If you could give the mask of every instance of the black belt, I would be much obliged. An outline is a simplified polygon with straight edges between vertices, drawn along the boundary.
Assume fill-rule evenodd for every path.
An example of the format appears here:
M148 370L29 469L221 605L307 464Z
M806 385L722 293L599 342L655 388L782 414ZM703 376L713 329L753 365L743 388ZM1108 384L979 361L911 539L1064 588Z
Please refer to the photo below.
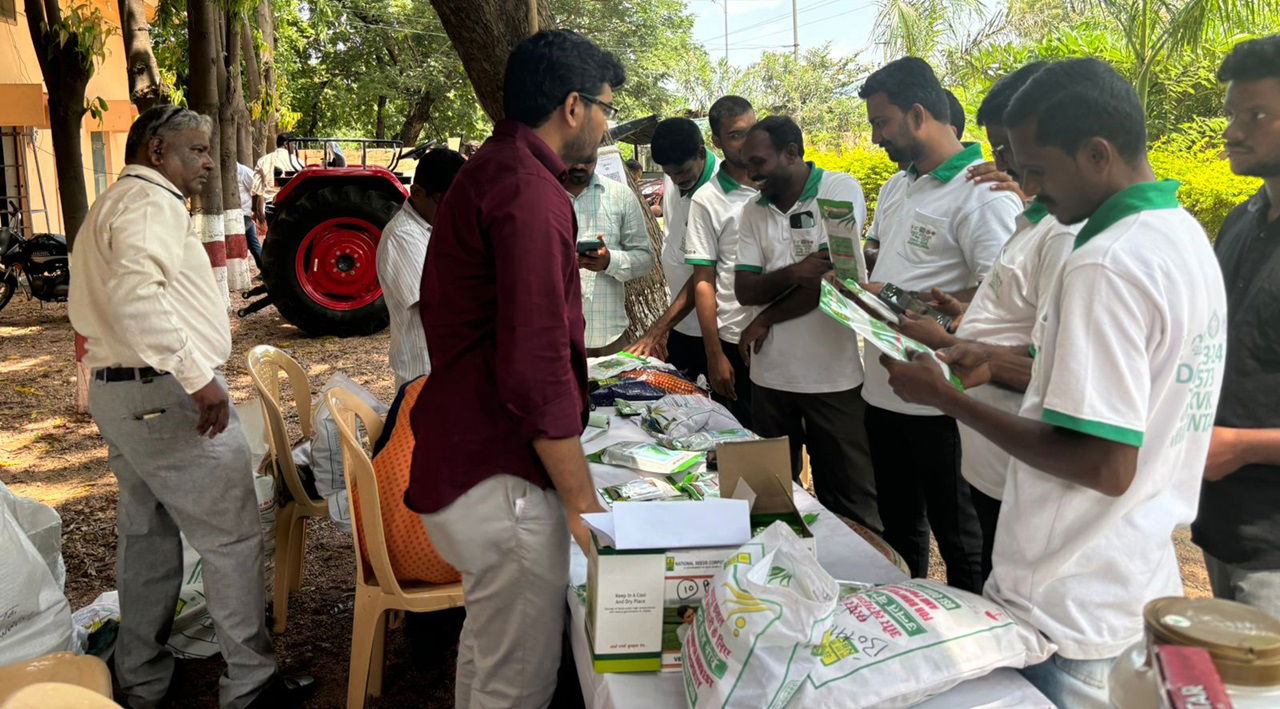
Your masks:
M132 368L128 367L113 367L109 368L100 368L93 371L94 380L109 382L130 381L138 379L144 380L163 376L167 373L158 371L151 367Z

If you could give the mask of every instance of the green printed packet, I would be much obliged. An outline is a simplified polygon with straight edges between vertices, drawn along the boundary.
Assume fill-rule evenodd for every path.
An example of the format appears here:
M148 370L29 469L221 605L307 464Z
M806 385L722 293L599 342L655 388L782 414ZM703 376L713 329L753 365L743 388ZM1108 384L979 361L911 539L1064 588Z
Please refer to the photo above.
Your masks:
M705 462L705 454L700 452L670 450L654 443L640 442L620 442L607 447L597 453L587 456L588 461L630 468L643 472L666 474L686 471Z
M941 368L945 377L958 389L964 389L958 377L953 374L947 365L937 358L936 353L929 347L892 329L889 325L871 316L824 280L821 285L819 308L827 315L862 336L866 342L897 361L909 361L909 354L914 351L928 353ZM853 292L867 292L852 280L844 280L843 284Z
M720 498L719 478L718 473L704 472L693 472L686 475L676 474L669 475L665 478L669 483L684 494L690 499L698 501L710 498Z
M619 416L626 418L636 416L643 414L647 411L647 407L641 402L634 402L624 399L615 399L615 408Z
M614 502L632 502L657 500L666 501L687 499L686 493L668 479L646 478L639 478L627 482L597 489L601 495L611 507Z

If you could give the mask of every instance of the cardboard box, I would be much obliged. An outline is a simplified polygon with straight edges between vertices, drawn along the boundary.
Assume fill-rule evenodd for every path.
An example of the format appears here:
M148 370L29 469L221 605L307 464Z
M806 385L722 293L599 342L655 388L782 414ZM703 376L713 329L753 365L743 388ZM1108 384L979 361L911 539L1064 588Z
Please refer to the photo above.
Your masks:
M586 632L595 672L633 672L681 669L681 627L691 620L689 610L699 608L705 591L726 560L738 549L739 545L696 548L617 549L602 545L599 536L593 533L588 559ZM813 534L796 508L792 497L789 441L784 438L723 444L716 446L722 495L733 495L739 480L745 481L752 494L750 518L752 529L783 519L799 532L807 547L816 554L816 544ZM642 502L631 504L650 505L659 503ZM695 505L702 502L675 503Z

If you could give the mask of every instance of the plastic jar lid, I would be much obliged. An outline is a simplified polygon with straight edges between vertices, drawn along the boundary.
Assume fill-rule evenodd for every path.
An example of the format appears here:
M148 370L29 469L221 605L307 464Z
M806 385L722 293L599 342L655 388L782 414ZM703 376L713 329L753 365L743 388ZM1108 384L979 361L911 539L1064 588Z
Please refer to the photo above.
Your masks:
M1164 597L1149 602L1144 609L1145 627L1150 638L1157 643L1195 646L1208 650L1223 682L1234 685L1267 687L1280 685L1280 621L1257 608L1240 603L1221 599L1190 599L1182 597Z

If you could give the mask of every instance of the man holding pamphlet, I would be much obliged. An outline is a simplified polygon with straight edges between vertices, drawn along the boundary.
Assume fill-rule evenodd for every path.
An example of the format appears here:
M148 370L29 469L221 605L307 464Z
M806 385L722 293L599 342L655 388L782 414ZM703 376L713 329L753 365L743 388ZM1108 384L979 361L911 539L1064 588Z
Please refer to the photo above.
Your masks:
M1195 513L1224 368L1226 301L1222 277L1202 227L1177 201L1177 182L1157 182L1147 158L1143 109L1134 90L1110 65L1082 58L1049 65L1017 93L1004 115L1017 167L1047 210L1063 224L1083 223L1047 302L1041 303L1032 336L1035 356L1026 395L1018 416L963 394L940 377L937 365L920 356L907 363L882 359L894 391L906 401L939 408L1011 454L987 595L1042 632L1059 647L1056 655L1022 673L1058 706L1107 707L1109 670L1123 650L1143 637L1143 606L1156 597L1183 594L1182 582L1171 538L1176 525L1190 522ZM990 376L986 366L959 371L975 386Z
M761 197L747 202L742 209L735 280L735 297L744 306L768 306L741 332L740 351L749 362L753 391L753 419L756 432L765 437L790 436L793 473L798 478L801 467L801 445L808 449L816 494L824 506L877 532L881 529L875 503L874 481L862 419L864 405L860 393L863 376L855 335L817 310L821 279L829 270L850 279L865 279L865 264L858 240L866 212L861 186L850 176L825 171L804 160L803 134L788 116L771 116L754 124L742 149L751 180L759 183Z

